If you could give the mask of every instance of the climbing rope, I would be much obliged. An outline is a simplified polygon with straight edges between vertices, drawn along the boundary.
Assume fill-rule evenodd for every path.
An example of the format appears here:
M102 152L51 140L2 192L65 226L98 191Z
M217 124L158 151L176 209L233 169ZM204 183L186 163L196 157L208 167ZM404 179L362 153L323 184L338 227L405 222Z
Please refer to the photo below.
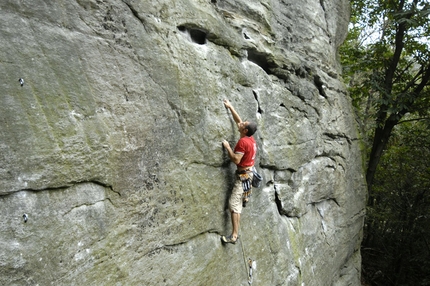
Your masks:
M251 285L253 281L253 268L254 262L250 257L247 261L246 258L246 257L243 245L242 239L241 237L240 241L243 257L244 262L245 266L245 271L247 272L248 276L248 285Z

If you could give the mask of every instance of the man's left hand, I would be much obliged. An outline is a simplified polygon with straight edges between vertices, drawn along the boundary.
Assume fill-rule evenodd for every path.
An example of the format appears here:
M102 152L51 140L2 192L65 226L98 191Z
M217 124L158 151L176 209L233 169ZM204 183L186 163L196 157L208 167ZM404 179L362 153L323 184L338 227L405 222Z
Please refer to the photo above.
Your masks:
M222 143L223 146L228 149L230 146L229 142L227 140L223 140Z

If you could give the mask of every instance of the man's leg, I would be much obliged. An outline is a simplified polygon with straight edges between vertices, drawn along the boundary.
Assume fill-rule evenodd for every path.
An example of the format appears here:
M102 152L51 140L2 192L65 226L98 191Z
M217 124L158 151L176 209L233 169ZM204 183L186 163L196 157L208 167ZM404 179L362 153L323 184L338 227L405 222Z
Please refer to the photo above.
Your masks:
M231 213L232 229L232 238L236 240L238 236L239 229L240 223L240 214L232 211Z
M240 216L240 214L242 210L242 195L243 191L241 181L237 180L231 194L229 201L229 208L231 213L232 231L231 236L223 236L222 235L221 240L226 243L235 243L237 239L239 230Z

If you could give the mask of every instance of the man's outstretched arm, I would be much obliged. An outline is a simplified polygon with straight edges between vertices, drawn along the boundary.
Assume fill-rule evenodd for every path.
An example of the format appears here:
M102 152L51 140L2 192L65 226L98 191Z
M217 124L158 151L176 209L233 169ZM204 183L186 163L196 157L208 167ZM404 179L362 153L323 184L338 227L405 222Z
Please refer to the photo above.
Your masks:
M230 109L230 110L232 114L233 118L237 124L241 123L242 121L240 117L233 107L229 101L230 100L225 99L224 102L225 107L229 109Z

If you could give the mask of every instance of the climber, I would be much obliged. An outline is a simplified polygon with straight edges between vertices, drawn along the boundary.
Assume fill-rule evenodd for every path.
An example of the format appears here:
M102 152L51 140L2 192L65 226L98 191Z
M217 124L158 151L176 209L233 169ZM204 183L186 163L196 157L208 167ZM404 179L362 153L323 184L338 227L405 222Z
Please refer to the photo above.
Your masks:
M231 215L232 227L232 231L231 235L221 237L222 242L235 244L238 238L240 215L242 211L243 204L246 204L248 198L246 196L250 194L251 188L251 183L253 174L252 169L253 168L257 150L256 142L252 136L257 131L257 126L255 123L247 121L243 122L238 114L228 100L224 100L225 107L231 111L233 118L238 126L238 130L240 134L240 138L233 151L228 142L225 140L221 143L227 151L231 161L237 165L236 175L236 179L229 202L229 207Z

